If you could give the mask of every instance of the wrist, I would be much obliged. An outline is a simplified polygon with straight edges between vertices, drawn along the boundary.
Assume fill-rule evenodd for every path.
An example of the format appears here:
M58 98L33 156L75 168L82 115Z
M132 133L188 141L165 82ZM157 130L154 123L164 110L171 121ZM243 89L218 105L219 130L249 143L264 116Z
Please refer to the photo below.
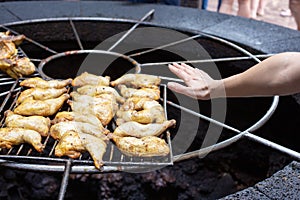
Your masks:
M211 83L211 88L210 97L211 99L215 98L226 97L226 94L223 80L213 80L212 85Z

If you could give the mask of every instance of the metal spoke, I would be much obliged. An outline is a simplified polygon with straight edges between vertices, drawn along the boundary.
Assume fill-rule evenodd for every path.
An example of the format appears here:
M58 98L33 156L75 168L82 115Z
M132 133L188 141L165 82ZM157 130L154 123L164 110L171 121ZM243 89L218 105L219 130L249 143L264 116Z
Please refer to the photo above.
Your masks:
M28 58L31 60L29 61L36 62L40 62L42 59Z
M72 20L70 19L69 21L71 26L77 42L81 50L85 50L84 49L79 36L75 26Z
M17 88L11 91L5 91L7 92L0 93L0 97L4 96L10 93L11 92L15 92L21 90L21 88Z
M6 82L0 83L0 86L6 85L10 85L15 83L15 81L10 81Z
M200 34L190 37L180 40L173 42L168 44L162 45L158 47L151 49L136 53L130 55L128 56L135 57L133 56L138 56L148 53L161 49L163 49L167 47L174 46L178 44L186 42L197 38L202 36L203 35Z
M63 175L63 179L62 180L58 198L59 200L63 200L64 198L65 193L67 188L69 177L69 176L71 169L72 160L70 159L69 158L65 165L65 171Z
M140 64L141 67L152 66L166 65L174 63L184 63L188 64L197 63L205 63L218 62L231 61L235 61L248 60L253 59L253 57L247 56L243 56L241 57L237 57L221 58L209 59L191 60L185 61L187 60L181 61L164 62L146 63ZM254 57L259 58L267 58L274 55L275 54L264 54L262 55L254 55Z
M135 30L137 26L138 26L147 19L153 15L155 10L153 9L151 10L144 16L133 26L117 41L107 50L110 51L111 51L118 45L131 33Z
M14 79L10 77L6 77L4 78L0 78L0 81L5 81L12 80Z
M45 46L40 43L35 41L30 38L29 39L26 35L25 37L25 41L26 39L29 43L30 42L43 49L54 54L58 53L57 52L48 47ZM17 35L21 35L21 34L3 25L0 25L0 27L1 27Z

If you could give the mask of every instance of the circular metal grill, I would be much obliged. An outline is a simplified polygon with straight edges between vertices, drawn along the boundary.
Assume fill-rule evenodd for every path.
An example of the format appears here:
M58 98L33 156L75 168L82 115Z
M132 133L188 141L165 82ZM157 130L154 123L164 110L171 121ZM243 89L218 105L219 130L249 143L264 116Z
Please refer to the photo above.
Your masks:
M1 26L4 30L8 30L17 35L21 33L15 31L15 27L26 25L36 24L59 23L63 22L69 24L75 38L76 43L72 46L78 46L80 50L73 50L65 52L58 52L51 47L44 45L37 41L26 37L28 43L38 48L45 53L40 55L51 55L46 57L34 58L29 58L38 65L37 72L32 76L40 76L47 79L51 78L44 71L44 65L54 59L72 54L95 53L108 54L124 58L133 64L136 73L143 73L143 67L165 65L174 62L188 63L191 64L195 63L226 62L240 60L251 60L255 62L261 62L259 58L266 58L271 55L255 55L238 45L231 42L215 36L197 31L188 31L191 36L188 38L161 45L153 49L148 49L129 55L125 55L112 51L122 42L139 26L149 26L160 27L145 20L151 20L151 16L155 13L152 9L139 20L116 19L108 18L59 18L34 20L5 24ZM207 116L177 104L167 99L167 93L166 85L162 85L164 96L161 98L165 108L168 106L174 107L215 125L220 126L237 134L236 135L211 146L195 151L177 155L171 155L169 160L161 162L162 166L171 165L175 162L199 156L205 155L209 152L219 150L245 137L263 144L285 153L295 158L300 159L299 153L257 136L251 133L259 128L269 119L276 109L279 100L278 96L273 97L272 103L262 117L256 120L254 124L244 130L240 130L229 125L213 119ZM60 199L62 199L66 189L69 173L99 173L100 171L95 169L91 160L74 160L62 158L56 158L35 154L32 149L27 150L27 155L20 155L20 151L24 151L25 146L21 145L20 147L15 147L7 151L2 149L0 152L1 165L12 168L39 171L49 171L64 172L64 176L60 193ZM199 38L203 37L229 47L239 52L243 56L193 60L175 60L163 62L150 62L140 63L134 59L135 56L145 54L175 45ZM126 33L107 50L89 50L85 49L77 30L76 23L82 22L105 23L123 23L130 26ZM8 109L12 109L15 101L21 89L18 85L21 79L15 81L4 74L1 74L0 83L5 88L1 92L0 97L4 99L0 109L1 113ZM106 172L130 170L137 170L142 168L146 165L158 165L152 161L142 160L137 166L132 161L127 162L123 162L121 157L121 162L116 163L112 162L106 162L101 172ZM160 76L164 80L169 80L181 82L181 80L168 77ZM21 46L20 51L24 57L28 52L23 51ZM170 145L173 144L169 136L168 141ZM3 126L4 118L2 115L1 123ZM50 151L50 156L55 146L55 143L53 147ZM44 142L47 144L49 138ZM188 30L178 30L182 32Z

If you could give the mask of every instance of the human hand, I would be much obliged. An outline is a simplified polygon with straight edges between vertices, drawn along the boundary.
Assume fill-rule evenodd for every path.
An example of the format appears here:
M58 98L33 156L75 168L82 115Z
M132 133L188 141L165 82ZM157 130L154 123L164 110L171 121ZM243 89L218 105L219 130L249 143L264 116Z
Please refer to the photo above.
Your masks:
M174 91L197 99L206 100L212 98L214 94L213 95L214 90L217 86L219 81L217 80L212 79L207 73L197 68L194 68L188 65L183 63L179 64L178 63L168 64L169 69L176 75L185 82L186 86L174 82L170 82L167 84L168 88Z

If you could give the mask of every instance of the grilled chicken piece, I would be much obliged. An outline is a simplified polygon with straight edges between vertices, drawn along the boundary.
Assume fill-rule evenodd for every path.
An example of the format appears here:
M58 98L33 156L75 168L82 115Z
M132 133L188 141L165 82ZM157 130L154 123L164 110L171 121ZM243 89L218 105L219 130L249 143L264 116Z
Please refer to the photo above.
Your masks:
M96 96L102 94L113 94L118 102L123 103L124 103L125 99L121 96L119 94L114 88L105 86L86 85L77 89L77 92L82 95Z
M5 122L5 123L7 127L18 128L23 128L37 131L38 132L42 135L40 136L47 136L50 128L50 120L51 119L40 116L32 116L26 117L16 114L9 110L5 112L6 117Z
M11 59L13 63L11 67L5 71L14 78L16 78L30 75L34 73L35 71L35 65L31 62L29 58L25 57L21 57L23 58L19 58Z
M106 77L100 76L96 76L98 75L91 74L87 72L85 72L78 76L72 81L72 86L79 86L90 85L94 85L109 86L110 78L109 76L104 76Z
M158 86L160 84L161 80L158 76L143 74L126 74L112 82L111 83L112 86L116 86L122 84L126 85L130 87L139 88L150 88L154 86Z
M62 106L65 101L69 98L69 94L64 94L60 96L60 97L52 99L42 100L33 100L32 98L28 98L15 108L14 113L27 116L37 115L40 116L50 116L55 114Z
M115 96L112 94L101 94L97 96L92 97L87 95L81 95L75 92L72 92L71 95L74 101L68 101L68 102L71 107L73 111L84 114L92 114L96 116L101 122L103 126L107 125L112 119L115 115L115 114L118 109L118 105L116 102Z
M41 79L43 78L37 77L32 78L26 79L19 84L22 86L34 88L62 88L72 83L72 79L60 80L52 80L48 81Z
M4 32L0 32L0 41L6 42L10 41L8 42L13 42L14 44L18 46L19 45L22 43L25 38L25 35L21 35L13 36L15 35L10 35L10 32L8 31Z
M81 122L88 123L90 124L98 127L99 126L100 128L103 127L101 122L95 115L89 114L83 114L76 112L70 112L64 111L62 112L58 112L55 117L52 121L52 124L57 124L55 123L70 121Z
M20 58L17 55L18 49L17 51L16 45L18 45L22 42L25 37L24 35L14 36L9 36L9 32L0 32L0 69L5 72L12 77L15 78L21 77L25 75L30 75L35 71L35 67L33 63L27 58L26 57Z
M160 91L158 87L157 86L150 88L143 88L139 89L129 88L127 86L123 85L119 85L118 87L122 96L126 98L135 97L145 98L149 98L155 100L159 100L160 96Z
M13 64L13 63L10 59L4 58L1 59L0 57L0 69L4 71L10 68Z
M126 155L131 156L145 157L160 156L166 156L170 151L168 146L165 141L165 140L159 138L155 136L146 136L141 138L131 137L122 137L112 134L111 135L113 136L111 136L116 145L121 151L123 153Z
M69 157L74 159L80 157L81 153L85 151L85 149L79 136L77 132L72 130L68 131L61 137L59 142L55 148L55 156L61 157L64 156L69 156Z
M99 138L95 137L95 136L83 133L79 133L74 131L67 131L69 132L65 133L59 142L55 149L55 155L59 157L66 155L72 158L77 158L81 155L81 151L82 152L88 151L92 158L94 162L95 167L98 169L103 165L103 161L102 160L103 156L106 151L106 146L107 146L105 142Z
M128 98L125 102L120 108L120 110L124 111L129 110L140 110L151 109L155 107L161 107L163 109L161 105L160 105L158 101L153 100L149 98L131 97L132 98Z
M93 135L104 140L106 140L108 139L106 135L107 134L109 133L109 130L105 129L102 125L102 127L92 125L88 123L80 122L68 121L66 122L62 122L52 125L50 129L50 135L55 139L59 139L68 131L73 131L85 133L92 135Z
M162 107L153 107L155 108L138 111L134 110L123 111L119 111L116 113L117 119L117 125L120 125L125 122L132 121L133 121L144 124L155 123L162 123L166 121L166 120Z
M16 48L16 46L13 42L9 41L0 41L0 59L5 59L5 58L7 59L11 58L11 57L16 55L18 51Z
M145 124L152 123L162 123L166 121L164 110L163 108L158 102L154 100L150 100L146 98L142 98L138 101L137 98L130 98L123 104L121 108L116 114L117 118L118 116L117 122L118 126L119 125L125 122L132 121L133 121ZM132 110L132 109L136 109L137 110Z
M92 135L81 133L79 133L82 143L86 150L88 151L92 158L94 162L95 167L99 170L102 165L103 167L103 160L102 160L104 153L105 155L107 145L106 142L105 142L99 138L96 137Z
M5 127L7 128L0 128L0 147L3 148L12 148L13 145L18 145L24 143L28 143L32 145L38 152L42 152L44 147L42 143L41 142L42 138L40 134L37 132L33 130L31 130L20 128L11 128Z
M161 124L154 123L146 125L131 121L132 122L126 122L119 126L115 129L113 134L119 136L123 137L126 136L138 137L139 138L147 136L158 136L168 129L168 128L173 126L177 123L176 122L175 120L174 120L165 121L165 122Z
M44 88L31 88L24 90L19 96L16 103L17 103L18 106L22 102L29 97L31 97L35 100L44 100L49 99L56 98L67 92L67 89L65 88L58 89L54 88L42 89Z

